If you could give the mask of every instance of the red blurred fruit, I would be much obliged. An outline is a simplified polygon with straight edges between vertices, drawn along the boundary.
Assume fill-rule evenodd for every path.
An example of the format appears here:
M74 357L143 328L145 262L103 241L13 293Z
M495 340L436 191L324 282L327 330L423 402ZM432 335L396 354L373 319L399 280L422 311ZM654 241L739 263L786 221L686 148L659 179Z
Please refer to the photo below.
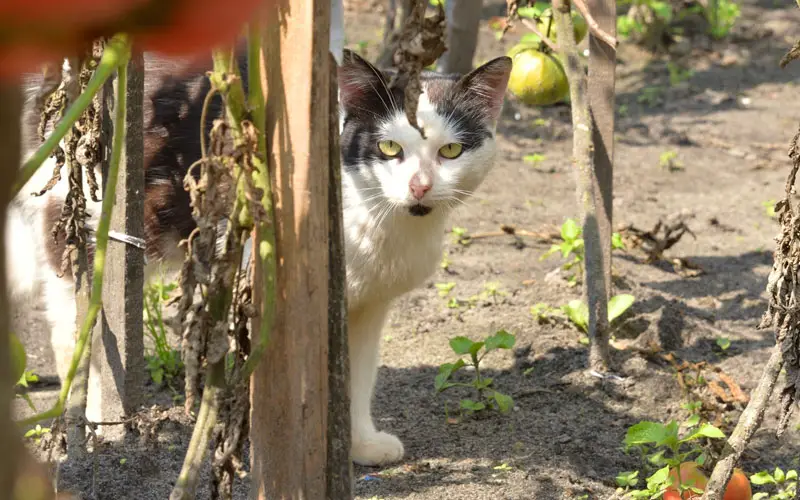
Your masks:
M684 488L691 487L705 489L707 482L707 478L699 468L698 464L694 462L684 462L679 465L680 475L680 483ZM678 492L678 473L674 468L669 471L673 487L667 490L663 496L664 500L680 500L681 496ZM702 495L689 490L683 492L682 497L684 500L698 498Z
M750 482L748 478L742 470L737 468L735 469L731 479L727 484L723 500L751 500L752 496L752 491Z
M21 23L41 23L48 24L53 23L84 26L107 22L117 19L121 15L130 11L134 8L146 3L150 0L21 0L3 0L0 4L0 17L2 23L14 28L18 27Z

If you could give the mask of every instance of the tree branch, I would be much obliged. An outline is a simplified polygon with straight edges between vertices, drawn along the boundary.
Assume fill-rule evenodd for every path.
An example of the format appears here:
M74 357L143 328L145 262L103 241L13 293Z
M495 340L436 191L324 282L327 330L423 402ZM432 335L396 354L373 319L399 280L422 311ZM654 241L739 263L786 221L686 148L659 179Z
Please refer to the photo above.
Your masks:
M590 31L595 37L601 40L613 48L617 48L618 40L612 35L603 30L591 14L584 0L571 0L586 21Z

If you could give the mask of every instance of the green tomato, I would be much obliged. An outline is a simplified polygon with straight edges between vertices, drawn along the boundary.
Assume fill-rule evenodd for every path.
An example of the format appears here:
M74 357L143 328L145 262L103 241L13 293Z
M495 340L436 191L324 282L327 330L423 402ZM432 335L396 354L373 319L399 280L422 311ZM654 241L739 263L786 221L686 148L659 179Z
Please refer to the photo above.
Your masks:
M557 29L555 20L552 17L552 9L547 9L541 15L537 24L538 30L543 34L548 34L548 24L552 21L552 25L550 26L549 37L552 41L557 42ZM588 32L588 25L583 17L578 12L572 12L572 17L574 32L576 43L580 43L584 39Z
M511 92L526 104L536 106L545 106L557 103L565 98L569 91L568 81L561 62L553 55L544 53L534 48L526 47L516 53L513 59L513 67L510 77L508 87Z

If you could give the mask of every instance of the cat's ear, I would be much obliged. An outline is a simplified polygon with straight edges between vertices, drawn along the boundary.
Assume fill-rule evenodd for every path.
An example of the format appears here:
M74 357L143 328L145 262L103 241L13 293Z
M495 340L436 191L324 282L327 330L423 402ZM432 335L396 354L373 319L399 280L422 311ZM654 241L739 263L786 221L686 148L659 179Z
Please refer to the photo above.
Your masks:
M486 110L490 121L494 123L499 119L502 108L510 74L512 69L512 59L504 56L492 60L482 65L460 79L457 85L457 91L473 105Z
M360 109L370 110L369 102L382 97L387 102L391 102L388 98L380 93L387 93L387 78L382 72L353 51L345 49L343 55L343 60L338 69L338 83L340 94L340 104L347 113L355 113Z

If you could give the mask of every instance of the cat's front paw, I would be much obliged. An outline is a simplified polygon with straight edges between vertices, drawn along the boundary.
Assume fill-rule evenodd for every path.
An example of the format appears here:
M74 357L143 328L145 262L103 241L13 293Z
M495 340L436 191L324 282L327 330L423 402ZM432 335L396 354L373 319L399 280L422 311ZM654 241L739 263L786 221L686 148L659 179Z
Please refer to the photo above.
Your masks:
M383 465L398 461L404 456L404 448L402 443L396 436L383 432L376 432L365 436L354 436L352 446L353 461L360 465L372 466Z

